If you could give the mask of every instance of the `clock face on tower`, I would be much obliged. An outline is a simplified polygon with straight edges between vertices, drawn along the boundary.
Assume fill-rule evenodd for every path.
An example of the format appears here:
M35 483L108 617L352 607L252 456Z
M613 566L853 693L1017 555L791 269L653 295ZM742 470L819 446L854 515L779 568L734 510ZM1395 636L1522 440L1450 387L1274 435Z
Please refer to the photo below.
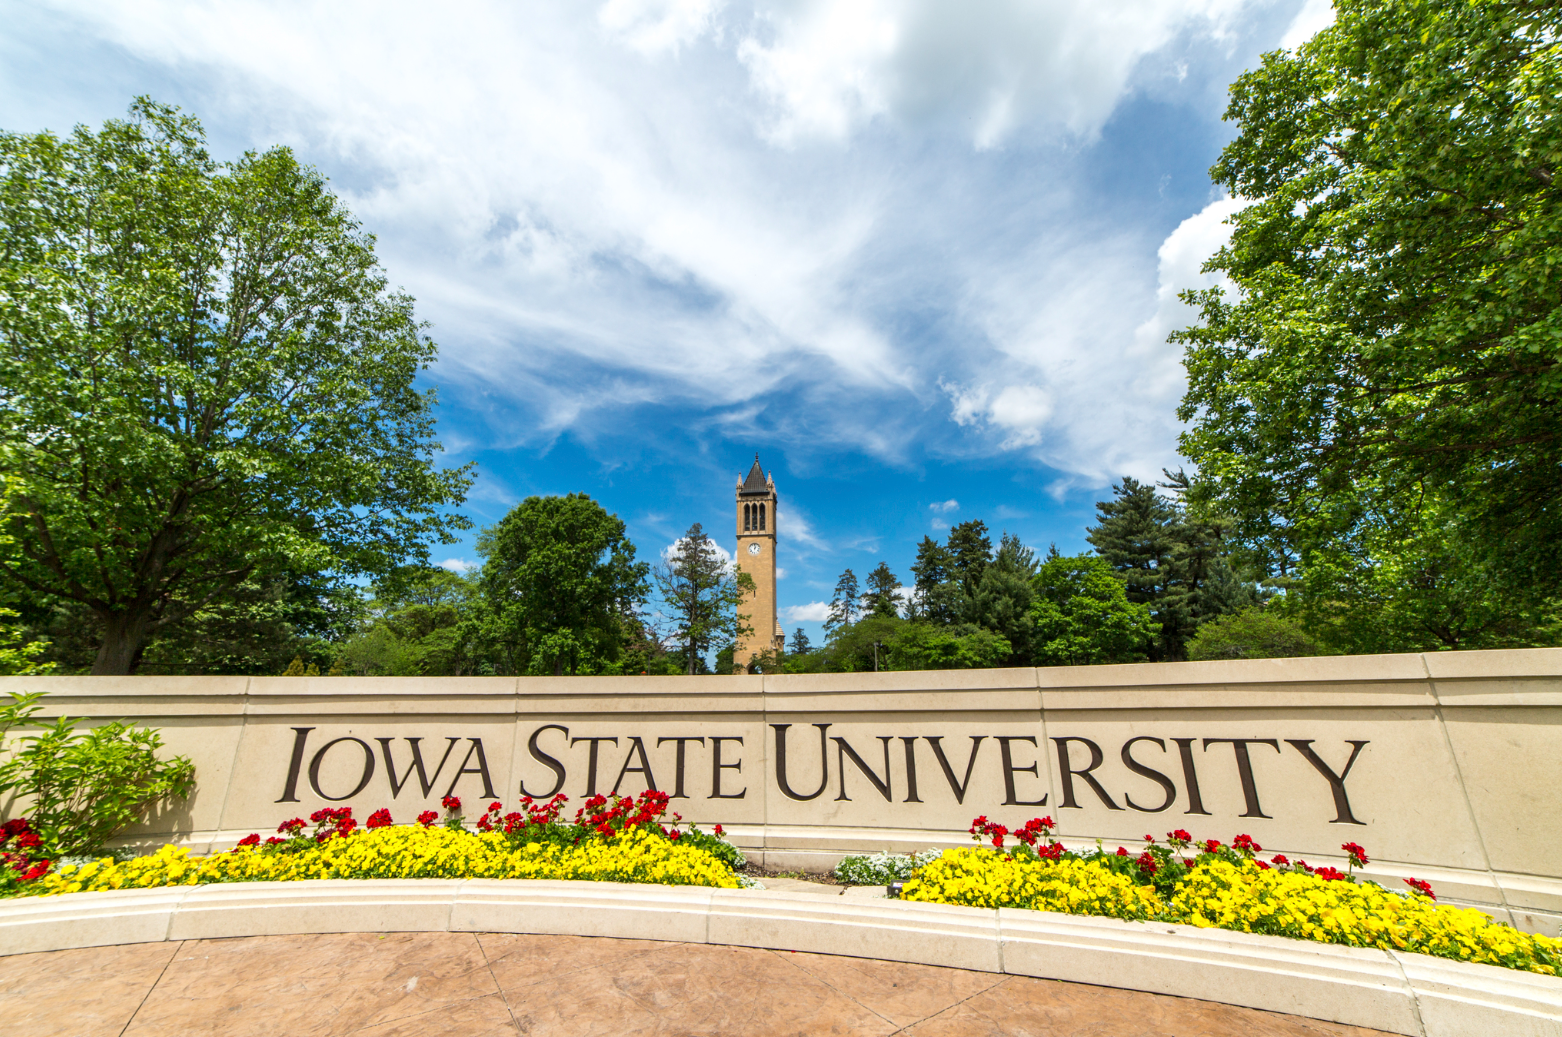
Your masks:
M748 550L749 554L757 556L760 552L761 548L758 543L749 543Z

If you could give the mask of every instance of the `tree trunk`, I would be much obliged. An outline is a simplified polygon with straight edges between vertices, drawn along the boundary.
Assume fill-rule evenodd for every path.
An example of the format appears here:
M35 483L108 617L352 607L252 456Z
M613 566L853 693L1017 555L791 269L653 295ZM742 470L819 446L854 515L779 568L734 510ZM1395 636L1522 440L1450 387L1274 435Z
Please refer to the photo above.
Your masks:
M132 673L139 660L150 618L143 612L113 611L99 614L103 627L103 640L91 671L92 675L127 675Z

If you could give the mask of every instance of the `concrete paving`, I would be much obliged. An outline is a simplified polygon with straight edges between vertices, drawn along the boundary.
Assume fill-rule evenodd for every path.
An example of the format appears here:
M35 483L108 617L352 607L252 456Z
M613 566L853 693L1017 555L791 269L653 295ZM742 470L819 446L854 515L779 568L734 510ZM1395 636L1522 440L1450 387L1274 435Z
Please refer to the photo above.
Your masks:
M127 945L0 957L0 1017L6 1037L158 1037L162 1035L410 1037L688 1035L779 1037L814 1034L931 1037L1380 1037L1378 1031L1181 998L1030 978L808 953L620 939L437 932L256 937Z

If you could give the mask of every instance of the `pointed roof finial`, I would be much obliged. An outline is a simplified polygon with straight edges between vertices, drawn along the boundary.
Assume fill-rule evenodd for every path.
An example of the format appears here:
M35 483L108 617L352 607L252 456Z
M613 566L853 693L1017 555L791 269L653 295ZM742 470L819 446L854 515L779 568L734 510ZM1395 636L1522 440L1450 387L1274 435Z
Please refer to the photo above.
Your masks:
M743 482L741 488L741 492L746 494L755 493L765 493L769 491L766 478L759 461L758 453L756 452L754 463Z

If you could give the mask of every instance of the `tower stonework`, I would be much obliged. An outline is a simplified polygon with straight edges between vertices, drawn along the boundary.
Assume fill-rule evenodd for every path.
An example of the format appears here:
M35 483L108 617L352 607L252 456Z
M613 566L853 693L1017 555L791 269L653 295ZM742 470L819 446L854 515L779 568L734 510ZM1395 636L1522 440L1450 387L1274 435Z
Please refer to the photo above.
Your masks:
M784 645L784 634L777 618L776 590L777 494L773 478L765 476L756 453L753 465L745 478L738 481L736 489L736 506L737 566L754 580L755 592L739 609L748 616L747 625L753 628L753 633L739 639L733 655L734 669L738 672L748 672L757 657L781 651Z

